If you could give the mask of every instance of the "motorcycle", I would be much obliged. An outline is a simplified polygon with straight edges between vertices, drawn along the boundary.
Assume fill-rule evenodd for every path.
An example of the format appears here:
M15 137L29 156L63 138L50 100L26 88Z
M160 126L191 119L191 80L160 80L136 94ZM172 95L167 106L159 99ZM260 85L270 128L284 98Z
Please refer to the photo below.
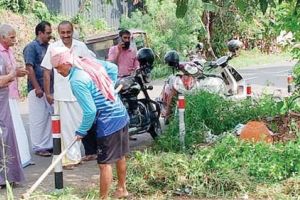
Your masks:
M120 97L128 112L130 118L129 131L129 135L141 134L147 132L149 132L154 139L160 135L162 131L159 119L160 115L160 107L159 103L151 99L148 93L148 90L153 90L153 85L146 85L151 82L151 71L153 67L154 55L153 51L148 48L143 48L138 51L137 58L140 64L140 68L136 70L133 75L121 78L118 80L115 87L118 88Z
M165 62L177 72L170 76L168 78L165 82L163 89L158 100L161 105L161 115L165 120L166 125L169 121L169 119L173 114L175 110L178 94L189 94L194 93L200 90L203 90L218 94L234 100L242 99L246 97L246 85L243 78L234 67L231 66L227 63L236 55L237 51L241 46L241 42L234 40L228 42L229 55L221 57L215 61L208 62L202 58L198 59L194 57L190 62L179 62L179 54L175 51L170 51L165 56ZM218 70L218 72L213 74L205 73L210 70Z

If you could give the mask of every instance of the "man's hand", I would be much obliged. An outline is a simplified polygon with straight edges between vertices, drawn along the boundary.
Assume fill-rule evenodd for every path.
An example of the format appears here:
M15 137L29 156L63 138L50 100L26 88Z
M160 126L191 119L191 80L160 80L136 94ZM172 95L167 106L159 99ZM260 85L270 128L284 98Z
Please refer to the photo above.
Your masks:
M30 73L24 68L17 68L16 71L16 76L19 77L23 77L28 74Z
M43 93L44 93L42 89L40 88L39 88L35 89L36 98L37 97L39 98L43 97ZM48 101L48 100L47 99L47 101Z
M125 46L125 43L124 42L120 42L117 47L118 47L118 53L120 53Z
M75 136L77 141L79 141L84 137L77 135Z
M51 105L54 103L54 99L53 99L52 95L48 94L49 95L46 95L47 102Z

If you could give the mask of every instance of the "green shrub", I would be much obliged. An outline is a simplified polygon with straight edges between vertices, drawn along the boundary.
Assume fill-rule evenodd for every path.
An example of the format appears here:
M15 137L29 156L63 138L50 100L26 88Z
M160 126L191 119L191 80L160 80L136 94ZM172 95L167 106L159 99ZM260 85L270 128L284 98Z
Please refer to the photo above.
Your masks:
M228 197L237 196L247 193L255 193L258 185L263 184L269 186L292 177L299 177L300 167L300 141L274 144L243 142L234 136L228 135L214 145L195 149L195 152L191 155L179 153L153 152L152 151L138 152L129 160L128 165L129 189L141 195L147 195L152 194L158 190L167 192L173 192L183 188L192 190L192 195L199 197Z
M194 31L202 28L201 17L200 18L201 10L201 6L199 10L196 6L188 12L188 15L183 18L176 18L175 14L176 6L173 0L165 0L163 1L156 0L146 1L147 12L142 13L140 11L132 13L132 16L129 18L124 17L121 21L121 28L137 28L145 30L147 33L149 38L150 46L154 51L156 53L159 60L163 60L162 59L167 50L173 49L182 52L186 51L192 47L194 47L197 41L197 32Z
M293 70L294 76L294 82L297 87L300 85L300 62L299 62L294 66Z
M10 10L14 12L22 12L20 13L27 11L30 7L30 1L28 0L0 0L0 7L2 7L2 8Z
M205 134L211 131L211 133L218 135L231 130L240 123L244 124L250 120L258 119L266 117L273 116L280 114L280 110L283 106L283 102L276 102L272 96L266 95L255 103L248 100L240 101L242 102L231 101L218 95L203 91L197 94L186 96L186 108L185 113L186 135L185 140L187 149L193 149L193 146L202 142ZM178 121L177 116L167 128L164 134L159 139L156 144L156 148L159 150L179 152L180 148L179 139Z

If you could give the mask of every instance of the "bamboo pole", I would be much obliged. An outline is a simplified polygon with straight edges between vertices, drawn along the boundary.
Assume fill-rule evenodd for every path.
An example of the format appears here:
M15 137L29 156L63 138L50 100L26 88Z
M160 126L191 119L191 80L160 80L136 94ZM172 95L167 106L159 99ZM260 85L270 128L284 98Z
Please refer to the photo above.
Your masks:
M29 199L29 198L31 194L41 183L53 169L56 165L63 157L72 146L76 143L77 139L78 138L74 138L74 139L71 143L52 163L40 177L31 187L27 192L22 195L22 199Z

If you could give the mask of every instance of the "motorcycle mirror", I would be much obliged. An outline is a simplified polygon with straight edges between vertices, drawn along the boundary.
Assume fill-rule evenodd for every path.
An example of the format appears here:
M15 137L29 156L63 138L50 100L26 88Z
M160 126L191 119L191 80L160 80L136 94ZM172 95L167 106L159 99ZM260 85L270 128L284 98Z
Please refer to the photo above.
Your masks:
M228 62L229 58L228 56L223 56L221 57L215 61L215 62L217 66L221 66Z

